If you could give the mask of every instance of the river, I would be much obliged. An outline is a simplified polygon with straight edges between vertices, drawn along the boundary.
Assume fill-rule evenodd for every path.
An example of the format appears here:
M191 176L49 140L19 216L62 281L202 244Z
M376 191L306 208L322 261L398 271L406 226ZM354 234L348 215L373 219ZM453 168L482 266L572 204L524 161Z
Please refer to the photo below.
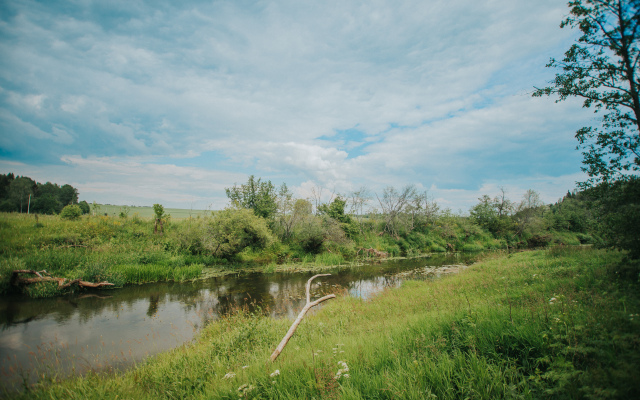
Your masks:
M266 313L275 318L294 318L305 304L305 283L314 273L242 273L184 283L167 282L134 286L110 290L99 290L49 299L33 299L23 296L0 297L0 384L6 391L14 391L39 380L97 371L124 369L153 355L176 347L194 338L200 328L208 323L240 308ZM328 292L336 292L367 299L386 288L397 286L405 279L416 279L404 272L427 266L470 263L477 255L449 254L401 260L392 260L352 267L337 267L327 271L332 276L317 278L314 282L313 298Z

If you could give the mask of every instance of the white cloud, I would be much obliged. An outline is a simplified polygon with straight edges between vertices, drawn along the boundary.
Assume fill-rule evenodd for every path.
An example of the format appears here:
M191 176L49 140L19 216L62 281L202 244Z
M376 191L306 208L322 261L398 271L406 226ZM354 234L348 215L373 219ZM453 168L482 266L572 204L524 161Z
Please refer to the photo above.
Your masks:
M255 3L213 2L146 5L142 3L101 3L118 14L94 11L90 2L68 12L50 4L9 2L19 12L0 26L0 31L13 40L0 39L1 64L0 79L13 85L0 89L0 144L15 160L58 159L67 153L80 156L64 158L67 166L48 168L76 181L85 192L99 198L146 201L155 195L175 204L191 197L202 203L208 195L222 203L224 186L241 181L249 174L286 182L304 192L310 181L345 193L363 184L376 188L416 183L450 194L454 209L488 182L516 180L523 182L534 176L569 176L579 170L572 134L589 120L576 104L553 104L549 99L531 99L526 93L552 76L543 67L547 59L566 48L573 34L557 27L567 8L554 0L530 2L496 1L445 1L303 2L280 0ZM331 140L336 132L354 127L363 134L357 141ZM214 179L224 183L201 190L204 181ZM220 165L243 173L217 172Z

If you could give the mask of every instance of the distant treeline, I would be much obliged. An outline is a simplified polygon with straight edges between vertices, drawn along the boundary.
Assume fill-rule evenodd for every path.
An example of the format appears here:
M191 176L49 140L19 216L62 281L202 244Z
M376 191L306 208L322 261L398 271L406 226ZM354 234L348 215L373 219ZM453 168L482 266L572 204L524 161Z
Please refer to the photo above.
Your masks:
M12 173L5 174L0 174L0 211L5 212L12 212L48 214L59 214L62 209L66 206L76 204L81 208L83 213L90 213L90 207L86 201L78 202L78 190L69 184L60 185L56 183L47 182L43 184L35 181L27 176L16 176Z

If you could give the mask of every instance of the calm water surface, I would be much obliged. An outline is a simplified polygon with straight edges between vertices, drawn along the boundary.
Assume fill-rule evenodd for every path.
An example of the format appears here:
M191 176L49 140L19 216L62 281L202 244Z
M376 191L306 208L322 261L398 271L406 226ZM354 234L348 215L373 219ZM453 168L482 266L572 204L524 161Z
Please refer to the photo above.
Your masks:
M272 274L246 273L188 283L161 283L127 287L120 289L95 291L50 299L31 299L24 297L7 297L0 299L0 386L7 390L18 390L25 384L52 377L62 377L94 370L122 369L155 354L178 346L192 339L202 326L242 307L266 313L276 318L286 317L294 318L305 304L305 283L313 273L280 273ZM451 264L468 264L473 256L459 255L448 255L404 260L385 261L381 263L348 268L339 268L329 271L333 275L314 279L313 298L340 289L352 296L366 299L385 288L399 285L405 277L399 278L395 274L421 267Z

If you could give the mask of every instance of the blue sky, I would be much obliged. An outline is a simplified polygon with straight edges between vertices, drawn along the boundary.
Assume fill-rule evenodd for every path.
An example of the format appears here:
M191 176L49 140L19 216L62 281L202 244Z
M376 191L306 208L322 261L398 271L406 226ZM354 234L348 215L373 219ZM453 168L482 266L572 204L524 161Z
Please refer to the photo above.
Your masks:
M81 199L103 203L137 205L161 203L168 207L221 209L226 204L224 188L245 181L250 173L279 185L285 181L298 197L309 197L314 186L345 194L365 186L374 194L387 186L418 185L443 207L466 212L482 194L496 195L502 186L512 200L518 200L527 189L537 190L545 202L554 202L584 178L574 136L576 129L594 123L594 116L576 100L555 104L552 98L530 98L534 86L544 86L555 74L544 66L551 57L561 57L577 34L558 25L568 11L564 1L463 0L377 1L91 1L3 1L0 6L0 173L14 172L44 182L70 183L79 189Z

